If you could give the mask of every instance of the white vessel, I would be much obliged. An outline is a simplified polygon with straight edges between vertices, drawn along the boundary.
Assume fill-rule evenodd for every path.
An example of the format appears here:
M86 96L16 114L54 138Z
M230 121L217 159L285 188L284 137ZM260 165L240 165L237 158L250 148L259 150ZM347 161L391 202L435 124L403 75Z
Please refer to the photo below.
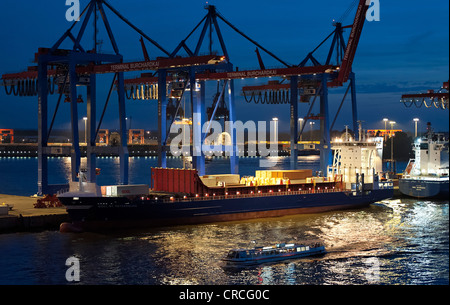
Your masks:
M438 133L434 133L429 122L428 124L427 133L424 137L419 137L415 140L413 149L415 153L415 158L410 160L401 179L399 179L399 189L402 194L413 197L420 198L442 197L448 199L449 195L449 143L448 138L445 138L444 134Z

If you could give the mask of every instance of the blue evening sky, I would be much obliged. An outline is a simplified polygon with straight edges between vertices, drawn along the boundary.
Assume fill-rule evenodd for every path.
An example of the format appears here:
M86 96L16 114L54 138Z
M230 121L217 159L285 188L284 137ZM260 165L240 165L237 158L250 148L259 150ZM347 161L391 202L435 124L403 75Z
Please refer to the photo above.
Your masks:
M414 128L413 118L420 118L419 129L424 130L426 121L431 121L437 130L448 131L448 110L429 109L412 107L408 109L398 101L403 93L422 92L428 89L439 89L443 82L449 80L449 2L441 0L403 0L393 1L381 0L380 22L366 22L353 66L357 79L357 91L359 118L364 121L366 129L383 128L382 118L386 117L398 123L396 127L412 132ZM282 0L278 1L260 0L209 0L224 17L238 28L288 63L297 64L333 30L332 21L341 17L353 0L334 1L330 0L316 1ZM51 47L71 24L65 18L66 9L65 0L18 1L14 0L1 0L0 5L0 74L23 71L30 66L38 47ZM178 45L206 13L204 0L125 1L109 0L112 5L133 23L170 52ZM8 97L0 87L0 128L37 129L37 97ZM235 80L238 120L268 121L275 116L280 119L280 130L289 130L289 105L264 105L246 104L240 90L243 85L267 83L267 79L243 81ZM219 21L232 63L242 69L259 67L254 46ZM143 60L138 34L117 18L106 8L108 17L120 50L126 61ZM127 116L132 118L132 128L157 129L157 101L127 101ZM98 76L98 113L102 110L112 75ZM113 98L108 108L103 128L118 128L118 121L116 117L117 101ZM351 125L350 99L347 99L334 129L343 129L345 124ZM62 104L54 128L68 128L70 120L68 104ZM343 88L330 90L330 115L332 121L343 94ZM112 54L112 47L101 23L99 37L105 42L100 46L103 52ZM92 48L93 26L89 25L82 43L86 49ZM215 84L213 80L207 90L207 106L211 105ZM267 55L262 53L266 67L281 66ZM146 42L151 58L164 55L157 49ZM49 119L53 114L57 98L56 94L49 100ZM325 61L328 44L316 55L320 61ZM80 128L83 123L81 118L86 112L85 104L79 104ZM309 106L303 104L299 106L300 116L305 115ZM191 49L195 49L196 35L187 41ZM350 24L354 17L354 9L343 23ZM215 40L212 48L219 51L219 42ZM140 73L127 73L126 78L134 77ZM89 0L80 0L83 9ZM65 44L61 47L69 48L71 44ZM312 112L319 113L318 106ZM78 25L73 32L78 33Z

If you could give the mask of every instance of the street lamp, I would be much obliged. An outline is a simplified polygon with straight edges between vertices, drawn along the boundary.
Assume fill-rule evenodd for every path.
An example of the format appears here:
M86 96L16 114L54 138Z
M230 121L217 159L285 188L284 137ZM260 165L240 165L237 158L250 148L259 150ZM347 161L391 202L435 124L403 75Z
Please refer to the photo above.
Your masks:
M385 141L387 140L386 136L387 128L387 123L389 120L388 118L384 118L383 120L384 122L384 126L385 124L384 129Z
M418 126L419 118L414 118L413 120L415 123L415 138L417 138L418 134Z
M314 122L310 122L311 132L311 136L310 140L312 141L313 137L313 125L316 123Z
M84 122L85 126L85 143L87 146L87 119L88 119L87 117L83 117Z
M393 131L392 133L393 130L393 126L397 123L394 121L390 121L389 123L391 127L391 129L389 130L391 130L390 134L392 135Z
M394 172L394 164L393 166L394 159L393 157L394 153L393 144L393 136L394 138L393 130L393 126L397 123L394 121L390 121L389 123L391 126L391 130L390 134L391 138L391 171Z

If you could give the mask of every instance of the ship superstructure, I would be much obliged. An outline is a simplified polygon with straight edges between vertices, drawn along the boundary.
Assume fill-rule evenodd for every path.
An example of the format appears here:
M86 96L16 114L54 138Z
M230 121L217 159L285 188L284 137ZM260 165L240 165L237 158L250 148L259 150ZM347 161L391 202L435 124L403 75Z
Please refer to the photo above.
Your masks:
M449 142L443 133L435 133L432 128L430 123L428 123L428 130L425 136L416 138L413 146L413 150L415 155L414 159L410 160L401 179L399 179L399 188L400 192L408 196L420 198L441 197L448 198L449 194Z
M387 187L392 187L392 181L388 181L382 178L383 174L382 165L383 141L383 137L368 137L362 132L360 127L360 140L356 140L350 137L347 132L341 138L337 138L332 142L333 158L332 165L328 167L327 179L333 179L342 183L345 189L354 190L370 190Z

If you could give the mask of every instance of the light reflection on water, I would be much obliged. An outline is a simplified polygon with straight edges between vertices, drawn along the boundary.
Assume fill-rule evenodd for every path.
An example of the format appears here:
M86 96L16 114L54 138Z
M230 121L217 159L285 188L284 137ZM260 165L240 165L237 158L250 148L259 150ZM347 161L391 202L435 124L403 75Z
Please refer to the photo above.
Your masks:
M31 234L12 234L0 236L0 243L7 253L17 254L2 260L0 264L2 272L1 283L64 283L65 259L72 255L81 259L82 283L87 284L310 284L367 284L365 273L368 267L364 260L375 256L381 263L379 283L390 284L411 284L448 283L448 203L406 201L387 201L380 205L374 205L366 209L248 221L163 228L144 231L132 231L120 234L102 235L87 233L76 235L64 235L57 232L46 232ZM241 269L226 268L220 260L230 248L249 247L251 239L258 241L258 245L266 245L296 239L318 238L324 241L328 251L324 256ZM40 259L50 253L54 256L53 264L46 264Z
M422 201L410 199L384 201L363 209L245 221L152 229L108 234L63 234L52 232L5 234L0 235L0 246L2 253L0 264L0 284L65 284L66 260L70 255L80 258L81 284L278 284L282 285L315 284L449 284L448 201ZM252 247L251 241L255 240L259 246L310 238L323 240L328 251L327 255L245 268L227 268L220 259L232 248ZM135 173L130 179L132 183L142 183L142 181L132 181L138 177L145 180L154 159L136 158L130 162L130 172ZM101 178L106 183L113 183L118 171L117 163L105 158L100 164L102 168ZM207 165L220 172L227 171L228 160L224 159ZM374 280L370 282L367 275L371 269L374 258L379 271ZM258 158L247 159L248 167L243 166L244 175L258 163ZM65 177L69 163L58 161L61 177ZM317 159L303 160L306 168L317 165ZM289 160L281 159L280 167Z
M1 271L0 283L65 283L65 259L73 255L81 259L81 284L277 284L281 285L304 284L448 284L448 202L427 202L403 199L388 201L363 209L247 221L160 228L105 235L89 233L77 234L61 234L57 232L0 235L0 244L7 254L0 264ZM244 268L229 268L220 260L230 249L250 246L250 241L255 240L259 246L318 237L323 241L328 251L326 255ZM369 259L376 259L379 266L379 273L375 282L368 282L367 272L370 267ZM52 263L41 260L51 253Z

